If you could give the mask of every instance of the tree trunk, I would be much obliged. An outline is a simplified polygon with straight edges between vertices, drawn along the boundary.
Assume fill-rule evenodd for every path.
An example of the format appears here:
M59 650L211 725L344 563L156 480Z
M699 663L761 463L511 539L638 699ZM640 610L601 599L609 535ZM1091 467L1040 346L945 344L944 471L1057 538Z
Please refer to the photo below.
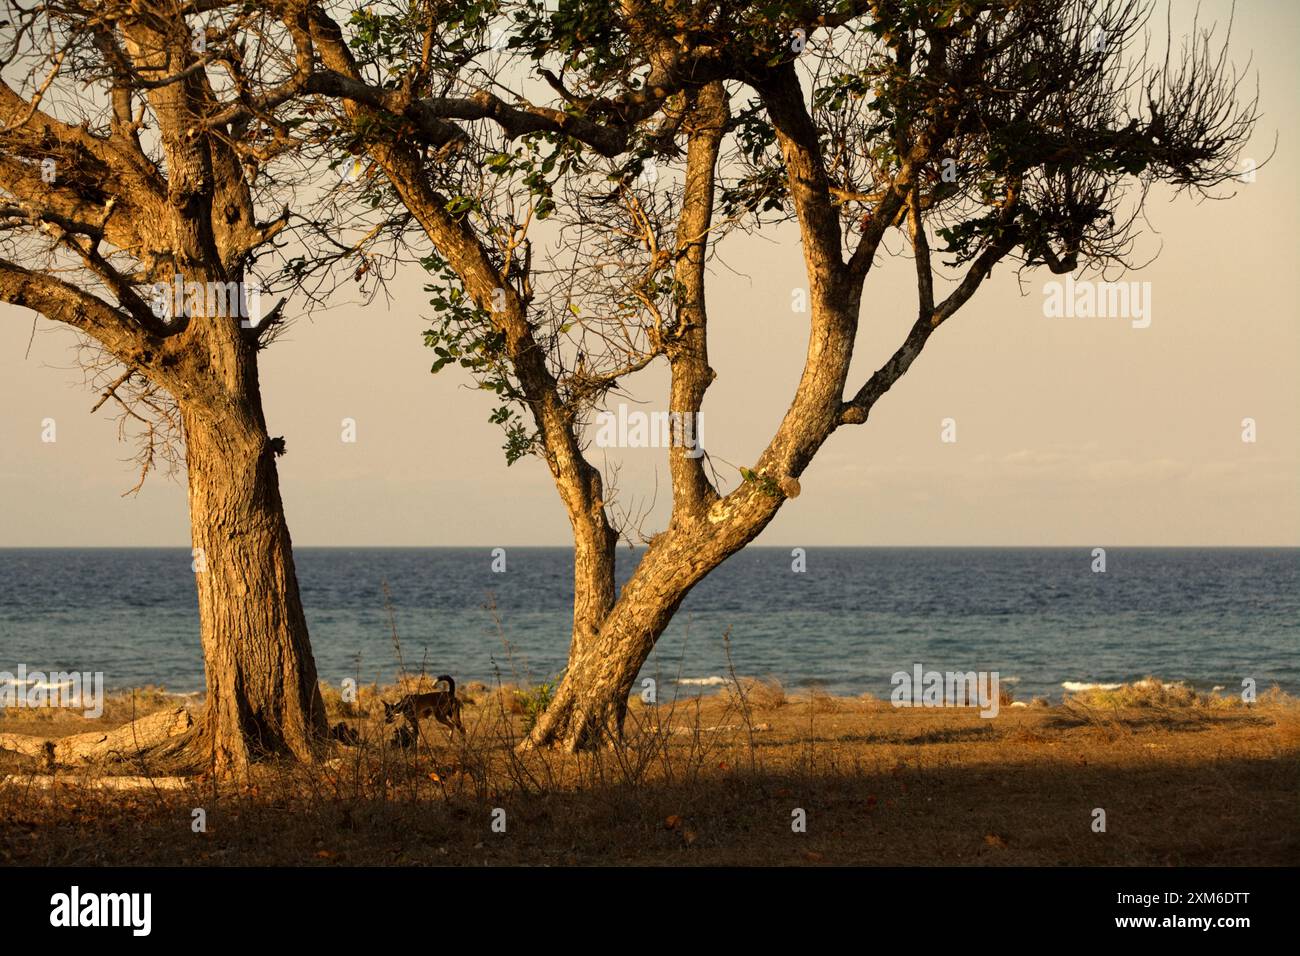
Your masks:
M678 434L669 450L675 512L668 532L656 538L618 600L614 602L614 548L618 540L604 517L599 472L587 465L592 491L584 498L571 493L558 469L556 479L572 517L589 513L595 520L587 525L575 520L575 605L574 632L565 676L555 698L523 746L562 744L571 751L591 746L608 736L621 736L629 695L637 675L686 594L704 576L758 531L712 535L707 513L719 497L706 476L700 448L687 448ZM715 80L690 96L687 178L677 230L677 263L674 273L678 289L678 327L667 348L672 371L669 409L687 419L698 443L699 410L714 374L708 363L704 282L718 152L729 112L725 86Z
M572 753L621 737L628 700L636 678L659 637L670 622L677 605L620 603L594 640L573 648L564 677L552 701L521 747L559 746Z
M636 677L689 591L749 538L732 540L722 536L709 538L699 529L668 532L655 538L595 636L582 641L574 640L565 676L552 701L520 748L525 749L557 745L571 752L587 749L621 737L628 702Z
M246 390L241 400L182 405L199 616L206 671L206 706L193 742L197 755L210 760L218 773L241 772L253 758L284 755L310 762L327 733L326 720L297 583L289 533L284 518L274 454L265 432L257 390Z

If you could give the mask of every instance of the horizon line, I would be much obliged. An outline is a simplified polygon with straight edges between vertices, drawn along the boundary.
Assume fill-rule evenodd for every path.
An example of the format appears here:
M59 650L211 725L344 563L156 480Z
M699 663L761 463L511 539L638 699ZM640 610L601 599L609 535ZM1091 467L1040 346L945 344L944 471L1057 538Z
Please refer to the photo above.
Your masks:
M906 550L1039 550L1052 549L1067 550L1101 548L1114 549L1217 550L1300 550L1300 543L1294 544L1106 544L1092 542L1085 544L775 544L750 544L734 553L756 550L784 550L794 548L814 549ZM294 545L293 550L490 550L496 548L523 550L573 550L573 544L502 544L498 542L487 544L391 545L386 544ZM0 551L47 550L192 550L192 546L184 544L164 544L160 545L0 545ZM646 551L647 545L638 545L630 550ZM629 550L619 546L618 551Z

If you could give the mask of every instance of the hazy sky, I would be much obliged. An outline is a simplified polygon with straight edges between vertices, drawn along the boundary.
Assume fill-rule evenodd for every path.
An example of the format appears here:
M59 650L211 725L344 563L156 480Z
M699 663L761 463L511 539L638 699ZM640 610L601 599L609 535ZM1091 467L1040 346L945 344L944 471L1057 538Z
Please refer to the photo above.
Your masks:
M1152 283L1152 324L1137 330L1126 319L1045 318L1043 284L1057 277L1000 267L974 300L938 332L907 376L876 406L867 425L840 429L804 475L802 496L788 503L758 543L777 545L1300 545L1300 311L1295 290L1297 262L1300 8L1288 1L1239 3L1233 39L1238 63L1254 52L1263 116L1248 156L1262 161L1277 138L1277 157L1228 202L1152 201L1138 259L1160 252L1152 266L1123 278ZM429 312L418 275L398 283L396 301L362 306L346 299L302 322L263 356L262 375L270 432L288 439L280 473L291 532L297 545L568 545L569 525L544 466L533 458L506 468L500 429L485 421L493 403L455 369L430 377L431 352L420 342ZM183 480L153 475L137 497L119 496L136 482L129 447L119 443L109 407L87 414L98 396L81 387L69 331L40 318L30 350L32 313L0 305L0 546L188 546L189 531ZM709 294L711 363L719 374L705 405L704 438L709 453L734 465L752 465L789 403L806 348L806 318L790 310L791 290L805 282L795 231L764 231L759 238L733 237L723 245ZM911 262L881 256L866 288L852 390L901 342L916 310ZM662 520L669 484L662 450L621 451L620 499L633 506L660 492L656 514ZM632 390L647 411L664 407L666 374L653 370L632 381ZM357 420L357 443L340 442L340 421ZM1228 3L1206 2L1201 17L1225 19ZM40 441L44 418L57 420L57 443ZM956 420L957 442L939 441L944 418ZM1242 419L1257 422L1257 442L1242 442ZM1175 27L1188 21L1194 4L1175 4ZM731 489L737 475L719 463Z

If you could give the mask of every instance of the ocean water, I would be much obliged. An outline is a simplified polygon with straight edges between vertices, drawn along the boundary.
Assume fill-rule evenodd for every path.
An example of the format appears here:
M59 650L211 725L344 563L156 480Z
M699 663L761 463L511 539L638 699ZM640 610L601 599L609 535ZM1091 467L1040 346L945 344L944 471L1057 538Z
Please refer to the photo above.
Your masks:
M1087 548L1011 549L808 548L805 573L794 573L789 548L750 548L731 558L691 593L642 674L688 694L714 687L729 673L727 646L737 675L776 676L792 691L817 685L832 693L889 695L893 672L913 669L997 671L1021 699L1043 694L1059 700L1064 682L1111 683L1153 676L1234 691L1250 676L1262 691L1276 683L1292 694L1300 691L1300 549L1107 549L1107 572L1093 574ZM536 682L554 678L564 665L571 617L571 551L561 548L508 548L505 573L493 573L490 549L301 549L295 555L320 678L390 682L400 668L452 674L460 681ZM0 549L0 670L102 671L108 689L157 684L179 692L199 690L204 684L190 553L182 549ZM626 580L641 552L620 551L620 580Z

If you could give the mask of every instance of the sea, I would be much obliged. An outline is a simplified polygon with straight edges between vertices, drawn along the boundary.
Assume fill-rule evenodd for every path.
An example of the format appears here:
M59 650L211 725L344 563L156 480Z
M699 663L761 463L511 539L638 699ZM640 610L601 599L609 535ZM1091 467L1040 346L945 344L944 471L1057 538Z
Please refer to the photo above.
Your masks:
M1300 691L1300 549L1108 548L1102 572L1092 548L750 548L728 559L688 596L642 673L676 696L714 692L734 675L777 678L793 694L819 688L829 694L888 696L898 671L996 671L1018 699L1059 698L1067 690L1157 677L1232 694L1250 679L1261 693L1274 685L1293 695ZM565 548L474 548L298 548L295 557L318 673L327 682L392 683L399 673L452 674L458 681L530 685L554 681L564 668L572 620L572 551ZM187 549L0 549L0 670L102 672L109 690L154 685L182 695L203 689L203 669L191 557ZM620 582L626 580L645 551L622 549L618 564Z

